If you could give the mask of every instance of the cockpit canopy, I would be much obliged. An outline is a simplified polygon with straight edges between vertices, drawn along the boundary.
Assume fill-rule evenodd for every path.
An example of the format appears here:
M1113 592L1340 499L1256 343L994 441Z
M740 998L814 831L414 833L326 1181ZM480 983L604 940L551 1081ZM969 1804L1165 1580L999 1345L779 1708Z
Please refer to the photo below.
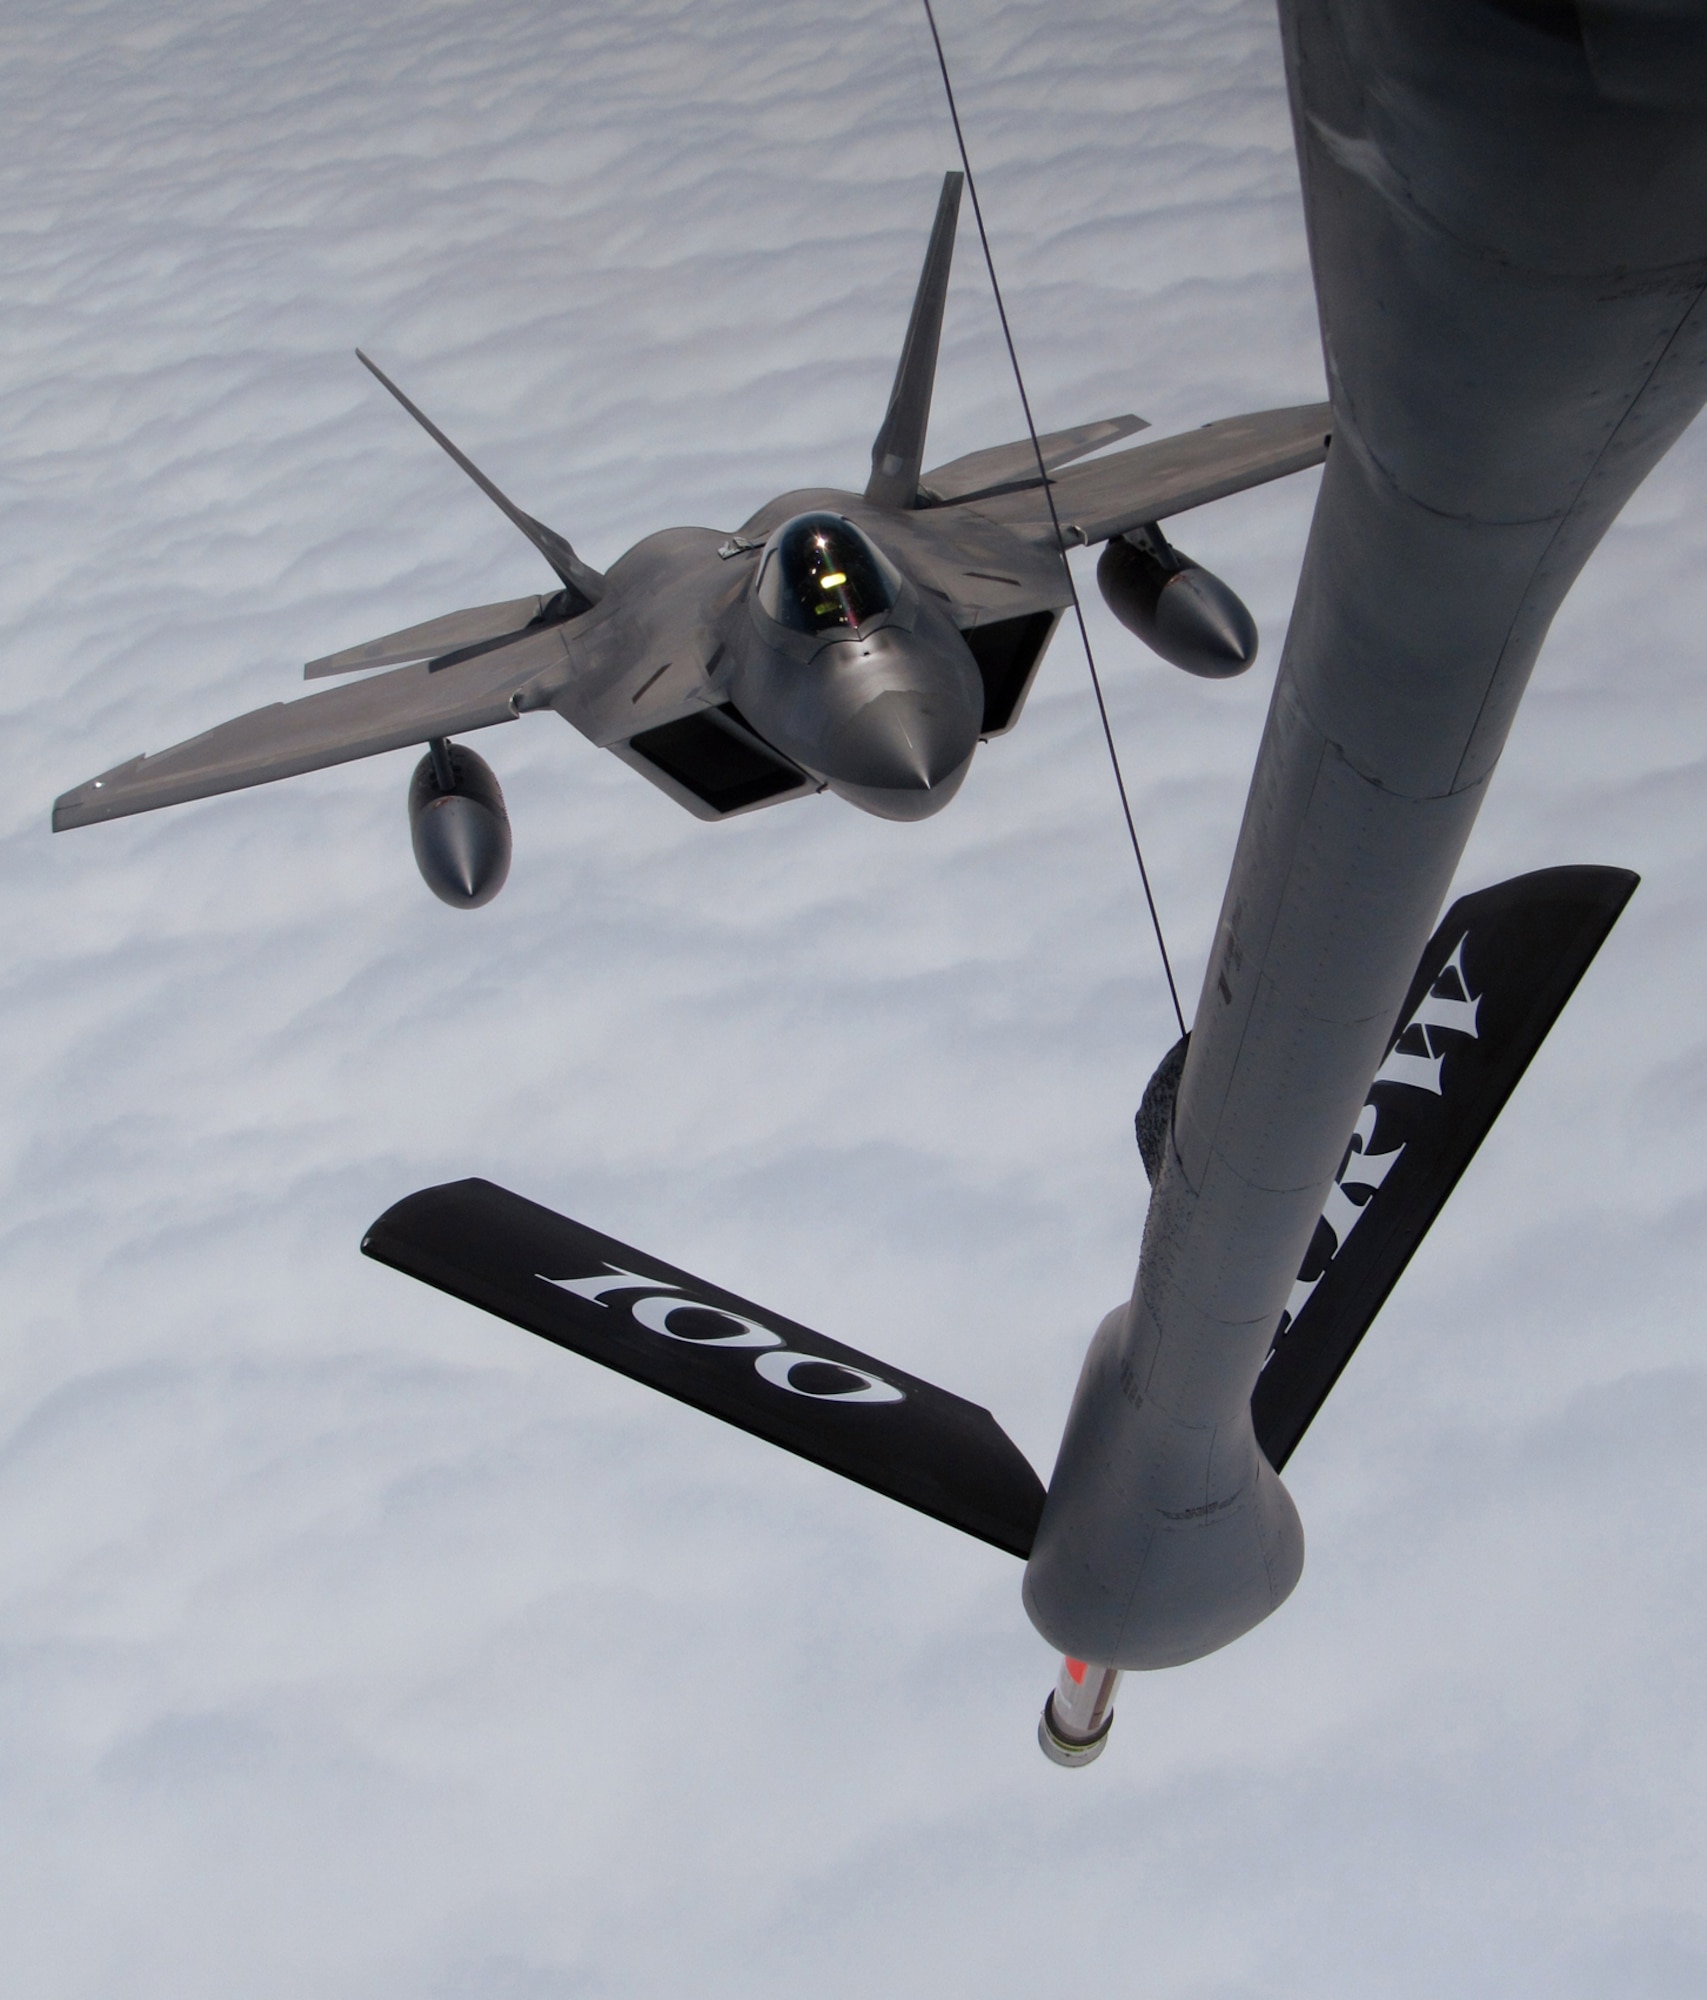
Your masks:
M793 517L774 532L764 548L755 588L761 608L782 626L813 636L856 630L895 605L903 583L897 571L858 528L841 516L825 511Z

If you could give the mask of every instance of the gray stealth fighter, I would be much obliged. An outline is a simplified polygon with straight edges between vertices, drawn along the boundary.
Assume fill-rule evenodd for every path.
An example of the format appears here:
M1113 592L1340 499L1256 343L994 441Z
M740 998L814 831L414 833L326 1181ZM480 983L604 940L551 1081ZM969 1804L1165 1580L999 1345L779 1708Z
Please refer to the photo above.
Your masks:
M1089 455L1147 426L1127 415L984 450L925 471L923 455L963 177L946 176L866 491L798 490L771 501L734 534L680 527L649 536L601 575L565 539L517 507L364 355L363 362L535 547L558 577L557 591L454 613L308 664L307 678L394 670L295 702L264 707L156 755L138 756L61 796L52 813L56 831L241 788L412 745L429 745L408 791L415 855L429 886L448 903L472 908L495 896L509 870L510 832L498 783L485 763L452 736L552 709L699 817L712 820L828 789L867 811L899 821L925 817L954 797L979 742L1013 727L1070 593L1055 522L1067 547L1109 542L1098 576L1116 614L1167 659L1207 676L1240 671L1255 657L1256 630L1233 592L1167 543L1157 523L1182 511L1322 461L1331 432L1325 404L1246 415L1100 459Z

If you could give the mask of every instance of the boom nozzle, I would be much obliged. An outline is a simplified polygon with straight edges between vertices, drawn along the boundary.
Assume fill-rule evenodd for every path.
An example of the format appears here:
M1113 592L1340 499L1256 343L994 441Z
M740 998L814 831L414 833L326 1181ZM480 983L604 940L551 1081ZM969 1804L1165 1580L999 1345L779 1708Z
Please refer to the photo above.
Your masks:
M1122 1675L1119 1668L1102 1666L1064 1657L1057 1685L1046 1700L1038 1725L1038 1743L1052 1763L1074 1769L1094 1761L1102 1752L1113 1724L1113 1702Z

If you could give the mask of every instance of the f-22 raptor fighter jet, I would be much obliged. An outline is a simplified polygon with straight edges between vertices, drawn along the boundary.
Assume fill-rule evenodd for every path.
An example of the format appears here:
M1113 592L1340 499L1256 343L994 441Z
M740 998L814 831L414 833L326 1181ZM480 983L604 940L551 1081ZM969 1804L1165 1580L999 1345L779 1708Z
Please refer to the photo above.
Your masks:
M926 471L922 462L963 178L947 175L864 494L810 488L773 499L733 534L688 526L650 535L601 575L560 536L515 505L364 355L362 361L539 551L559 579L557 591L454 613L308 664L307 678L391 670L293 703L266 706L158 754L135 757L60 797L52 815L56 831L241 788L412 745L430 746L412 777L409 806L416 857L429 886L448 903L472 908L496 895L510 867L510 833L499 785L485 762L451 737L551 709L701 818L712 820L828 789L867 811L899 821L929 816L955 795L979 742L1014 726L1070 592L1062 548L1108 542L1098 575L1115 613L1169 660L1208 676L1240 671L1255 656L1256 630L1233 592L1168 544L1161 519L1322 461L1331 435L1326 404L1245 415L1098 459L1089 455L1147 426L1126 415L984 450Z

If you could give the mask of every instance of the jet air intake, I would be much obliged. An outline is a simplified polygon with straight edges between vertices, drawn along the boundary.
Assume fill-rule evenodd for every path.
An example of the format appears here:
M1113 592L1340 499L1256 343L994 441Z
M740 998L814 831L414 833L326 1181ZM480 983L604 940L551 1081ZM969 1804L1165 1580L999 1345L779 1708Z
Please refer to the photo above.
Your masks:
M1096 578L1106 603L1123 625L1168 662L1203 678L1228 678L1244 672L1256 659L1259 633L1248 609L1226 584L1168 543L1158 527L1150 525L1109 540L1099 561Z
M456 908L473 909L490 902L504 885L511 862L512 836L500 787L492 770L475 752L442 738L434 740L413 774L407 798L414 856L424 881L441 900Z

